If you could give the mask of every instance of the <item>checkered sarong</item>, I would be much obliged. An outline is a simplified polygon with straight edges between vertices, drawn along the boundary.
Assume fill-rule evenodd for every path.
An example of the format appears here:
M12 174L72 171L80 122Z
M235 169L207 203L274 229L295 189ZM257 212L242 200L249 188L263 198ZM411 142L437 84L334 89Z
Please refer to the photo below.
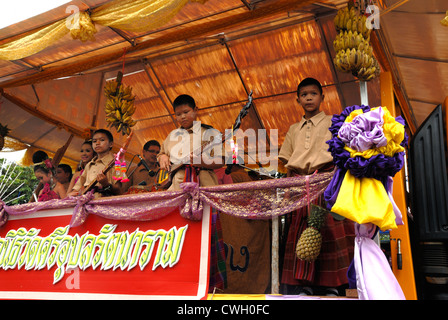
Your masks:
M281 283L291 285L305 285L316 286L337 287L348 283L347 272L350 264L353 258L355 233L354 232L354 223L347 219L340 221L335 220L331 215L327 215L326 224L321 228L322 240L322 244L321 251L317 259L312 262L308 262L298 259L295 252L297 242L302 232L307 226L308 208L305 206L291 213L291 222L286 243L285 250ZM311 202L314 204L323 206L323 196Z

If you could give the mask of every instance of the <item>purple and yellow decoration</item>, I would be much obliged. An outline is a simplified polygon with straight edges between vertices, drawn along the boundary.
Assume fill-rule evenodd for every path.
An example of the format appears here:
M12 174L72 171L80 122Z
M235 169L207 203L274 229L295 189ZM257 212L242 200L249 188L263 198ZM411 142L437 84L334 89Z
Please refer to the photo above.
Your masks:
M332 139L327 142L336 167L336 172L330 184L325 191L324 195L329 210L355 222L359 224L372 223L378 226L381 230L396 229L398 224L402 224L401 213L395 204L392 195L393 176L403 167L407 138L404 119L400 116L394 118L386 107L374 107L353 105L346 108L341 114L332 116L332 125L329 129L332 134Z

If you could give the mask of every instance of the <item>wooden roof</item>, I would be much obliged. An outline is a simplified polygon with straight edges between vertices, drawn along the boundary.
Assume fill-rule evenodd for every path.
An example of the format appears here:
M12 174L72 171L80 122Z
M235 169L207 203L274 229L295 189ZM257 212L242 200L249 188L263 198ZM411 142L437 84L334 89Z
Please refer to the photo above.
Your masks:
M103 89L106 80L115 78L118 71L124 70L123 82L133 87L136 98L137 110L133 117L137 122L129 153L139 153L144 143L151 139L162 141L177 124L173 115L172 102L179 94L188 93L197 100L200 120L222 131L230 126L246 101L249 92L253 91L254 103L249 115L243 119L242 129L266 129L270 139L268 148L280 146L290 125L300 120L302 112L296 101L296 88L302 78L317 77L324 87L325 98L322 108L328 114L338 113L346 106L360 103L359 84L352 75L336 72L331 59L335 56L332 44L336 32L332 21L337 9L346 5L346 1L332 0L314 1L272 0L210 0L204 4L190 2L171 20L159 29L144 33L129 32L97 25L96 41L83 43L67 35L51 46L32 56L13 61L0 61L0 87L5 92L0 109L0 123L10 126L12 137L43 150L54 151L65 143L71 132L77 136L65 154L69 158L77 161L83 132L87 128L106 128ZM67 16L64 6L0 30L0 44ZM379 79L368 83L370 105L380 105ZM107 2L101 0L71 1L82 10L92 9ZM123 137L112 130L118 144L122 143ZM401 49L398 35L392 35L394 40ZM394 20L387 17L385 27Z

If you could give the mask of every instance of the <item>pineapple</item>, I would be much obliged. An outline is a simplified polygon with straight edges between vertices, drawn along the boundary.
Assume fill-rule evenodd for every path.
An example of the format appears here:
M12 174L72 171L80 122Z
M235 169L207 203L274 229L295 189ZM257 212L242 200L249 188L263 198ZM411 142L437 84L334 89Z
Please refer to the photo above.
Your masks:
M308 226L302 233L298 241L296 248L296 254L299 259L304 260L310 262L314 261L318 256L320 252L322 241L322 236L320 232L320 229L323 225L325 221L327 210L321 207L311 204L311 212L308 218Z
M4 139L9 133L10 129L6 126L3 126L0 122L0 149L1 151L4 145Z

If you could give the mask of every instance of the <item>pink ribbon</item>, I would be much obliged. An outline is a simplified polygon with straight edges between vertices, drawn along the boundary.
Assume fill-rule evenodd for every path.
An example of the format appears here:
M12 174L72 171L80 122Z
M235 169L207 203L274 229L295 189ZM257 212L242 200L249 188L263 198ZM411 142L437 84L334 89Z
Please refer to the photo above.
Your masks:
M94 199L94 190L91 190L85 194L76 197L76 205L73 212L72 218L70 222L70 227L75 227L80 225L84 223L87 218L88 214L88 213L85 207L90 201Z
M196 182L184 182L179 185L183 190L185 192L189 193L190 197L186 199L185 205L180 211L180 215L186 219L195 220L201 220L202 218L203 203L200 199L199 188L199 184Z

